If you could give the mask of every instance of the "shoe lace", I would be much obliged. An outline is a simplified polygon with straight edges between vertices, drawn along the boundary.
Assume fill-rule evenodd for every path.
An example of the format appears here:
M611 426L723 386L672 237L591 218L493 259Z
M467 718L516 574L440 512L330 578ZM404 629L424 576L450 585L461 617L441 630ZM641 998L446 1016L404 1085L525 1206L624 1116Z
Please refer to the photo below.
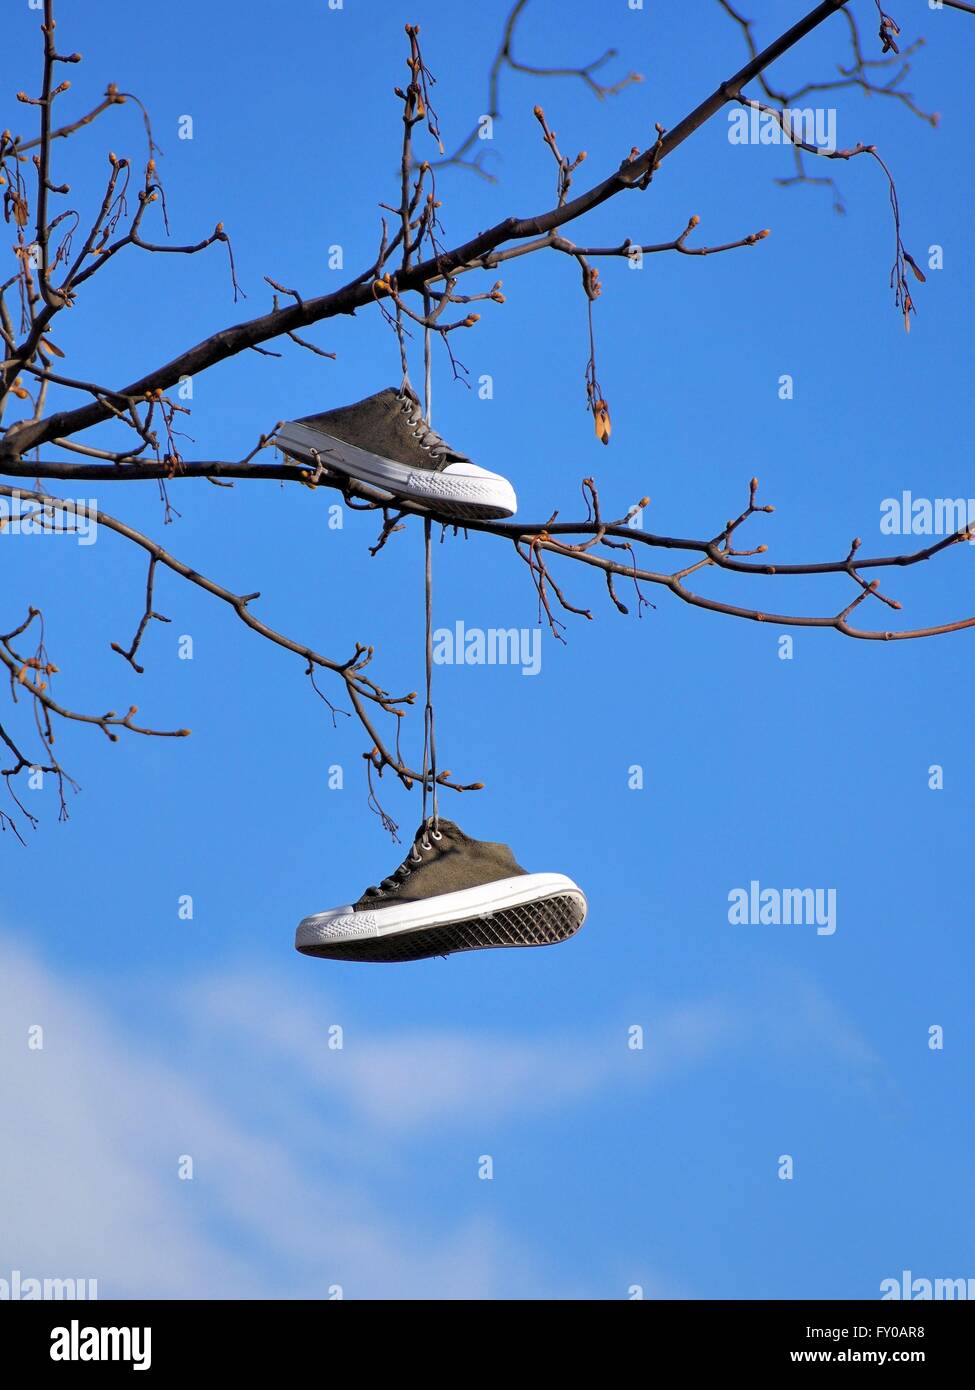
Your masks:
M400 397L400 403L408 422L411 432L421 446L440 459L450 450L451 446L434 430L428 424L418 402L404 393Z
M380 884L368 887L365 891L366 896L376 896L401 885L414 871L414 867L423 863L425 854L433 850L433 842L438 842L443 839L443 833L428 825L414 841L409 853L397 869L390 875L381 880Z

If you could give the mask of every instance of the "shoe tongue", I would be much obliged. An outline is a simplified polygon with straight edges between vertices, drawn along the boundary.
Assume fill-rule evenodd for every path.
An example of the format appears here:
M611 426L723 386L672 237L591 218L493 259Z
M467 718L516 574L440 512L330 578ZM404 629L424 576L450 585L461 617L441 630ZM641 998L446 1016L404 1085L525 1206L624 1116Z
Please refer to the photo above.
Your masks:
M452 821L442 817L438 817L437 827L438 833L445 833L454 837L462 838L463 834L458 825ZM433 828L432 821L428 820L421 823L414 837L415 841L419 841L425 837L428 839Z

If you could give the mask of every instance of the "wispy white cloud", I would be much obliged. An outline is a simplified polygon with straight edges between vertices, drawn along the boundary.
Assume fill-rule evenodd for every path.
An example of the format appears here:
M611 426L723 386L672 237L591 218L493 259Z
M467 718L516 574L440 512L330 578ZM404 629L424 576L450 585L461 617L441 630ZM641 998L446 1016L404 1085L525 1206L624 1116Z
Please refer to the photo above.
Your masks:
M490 1217L444 1221L437 1232L412 1230L410 1222L380 1211L351 1173L310 1165L289 1150L287 1133L271 1139L254 1127L259 1115L241 1116L220 1105L200 1078L155 1059L31 957L4 944L0 949L0 1107L6 1132L0 1160L0 1266L42 1276L98 1278L100 1296L221 1297L287 1296L326 1297L331 1285L342 1285L346 1296L490 1297L552 1291L545 1270ZM194 1180L179 1181L176 1164L184 1152L194 1159ZM45 1029L43 1050L28 1049L28 1028L39 1023Z
M397 1031L349 1018L349 1007L325 1006L319 998L314 1005L272 980L247 971L202 982L182 997L189 1014L236 1049L246 1036L268 1057L339 1103L357 1123L391 1132L423 1134L433 1127L496 1124L524 1113L543 1113L579 1102L606 1085L624 1079L626 1055L619 1039L613 1047L598 1037L508 1037L477 1030L421 1028ZM330 1048L322 1018L346 1018L341 1050Z

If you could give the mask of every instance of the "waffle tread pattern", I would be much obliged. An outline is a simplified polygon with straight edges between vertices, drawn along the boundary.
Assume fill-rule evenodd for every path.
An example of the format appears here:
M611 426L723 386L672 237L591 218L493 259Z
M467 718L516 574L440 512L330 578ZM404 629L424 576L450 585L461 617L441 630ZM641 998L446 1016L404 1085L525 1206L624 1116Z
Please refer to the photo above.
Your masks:
M461 921L385 938L361 939L342 944L331 942L328 946L313 953L333 959L390 963L415 960L470 950L510 947L541 946L561 943L576 933L584 920L585 911L578 897L572 894L561 894Z

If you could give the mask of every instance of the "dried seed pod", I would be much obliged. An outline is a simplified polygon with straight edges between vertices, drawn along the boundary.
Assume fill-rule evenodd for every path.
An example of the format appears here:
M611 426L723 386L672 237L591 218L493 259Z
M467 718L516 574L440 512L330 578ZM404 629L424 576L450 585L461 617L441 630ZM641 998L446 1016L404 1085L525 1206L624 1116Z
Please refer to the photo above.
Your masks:
M593 404L593 411L596 436L604 445L608 445L611 433L611 421L607 402L603 399L598 399Z

